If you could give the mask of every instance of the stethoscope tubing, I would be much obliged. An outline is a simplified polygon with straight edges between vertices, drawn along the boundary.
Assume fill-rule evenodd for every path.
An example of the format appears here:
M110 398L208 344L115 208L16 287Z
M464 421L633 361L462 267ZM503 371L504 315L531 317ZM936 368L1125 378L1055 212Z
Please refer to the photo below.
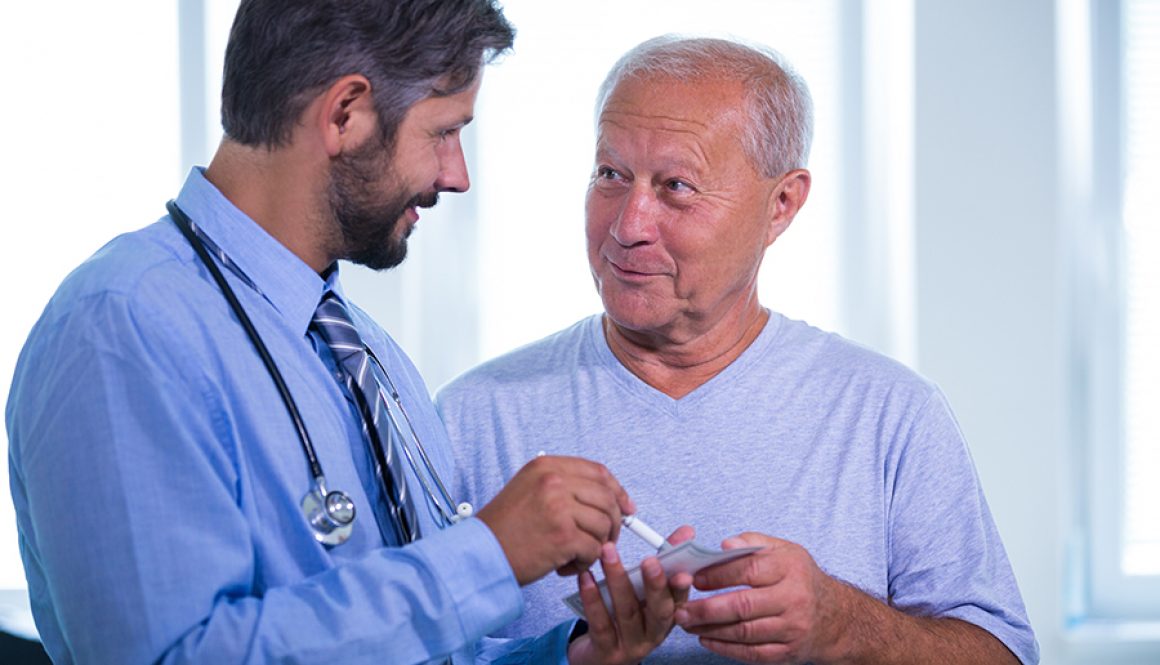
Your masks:
M319 495L324 498L327 494L325 476L303 419L277 365L253 323L201 240L194 231L193 222L172 199L165 205L176 225L210 273L245 331L277 389L280 397L294 424L302 450L306 458ZM400 441L400 446L412 470L445 524L453 524L472 513L471 504L460 504L459 512L449 492L436 471L399 396L397 388L385 368L370 347L364 344L364 348L391 390L390 401L394 401L402 415L424 465L439 492L438 497L420 470L406 441ZM403 431L390 407L385 409L394 429L401 435ZM380 383L379 396L385 403L389 401Z
M168 211L183 235L190 244L217 284L256 350L274 383L296 429L301 446L308 463L313 478L317 481L323 479L324 475L313 445L302 417L280 371L263 341L245 310L208 252L193 232L191 219L171 200L166 205Z
M390 398L397 404L425 467L429 472L428 474L434 482L447 508L437 498L420 471L413 457L409 446L404 441L401 446L411 468L423 486L424 490L443 518L448 523L456 523L457 515L454 511L456 506L439 475L434 472L434 467L399 396L397 388L375 353L367 346L366 351L386 381L391 393ZM401 434L402 430L391 409L387 408L386 412L396 430ZM380 392L380 396L385 402L388 397ZM384 388L380 384L380 391Z

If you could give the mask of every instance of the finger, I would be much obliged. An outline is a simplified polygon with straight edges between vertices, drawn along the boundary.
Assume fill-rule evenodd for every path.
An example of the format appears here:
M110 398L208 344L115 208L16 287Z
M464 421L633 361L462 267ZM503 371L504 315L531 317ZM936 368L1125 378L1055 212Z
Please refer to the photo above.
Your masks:
M557 572L561 575L574 575L590 568L599 558L607 529L607 517L601 513L588 508L573 505L566 517L567 525L561 525L560 532L553 540L555 550L565 557L571 557L561 564L557 563Z
M571 510L571 516L574 527L586 537L595 540L599 546L607 542L613 542L614 526L619 524L619 516L614 517L600 509L584 504L574 504Z
M763 644L759 645L739 644L706 638L702 638L699 643L706 649L730 659L747 663L781 663L792 662L793 655L787 645L781 644Z
M563 473L567 475L607 484L611 481L609 488L619 485L608 469L602 464L582 457L555 455L545 455L533 458L524 467L530 467L542 472L550 470Z
M599 559L603 542L582 530L578 530L575 534L568 550L574 558L570 561L557 569L565 574L574 574L588 569Z
M779 549L769 549L703 569L694 576L694 586L701 590L715 590L738 586L762 587L777 584L785 577L786 571L782 556ZM723 545L731 541L727 540Z
M598 534L593 532L594 536L604 538L603 542L615 542L619 537L622 520L624 514L615 494L609 492L606 487L596 484L588 484L576 487L574 491L574 498L579 505L603 517L604 530ZM595 527L596 521L590 521L586 523Z
M635 514L636 506L626 491L612 473L602 464L581 458L572 457L568 458L562 458L575 465L585 478L604 487L613 497L617 507L617 512L612 537L615 541L619 534L620 516L627 514Z
M589 626L587 635L600 652L608 653L615 648L617 641L616 631L612 619L604 602L594 577L590 571L580 572L578 580L579 592L586 619Z
M800 634L795 635L792 626L784 617L762 617L757 619L733 623L692 626L685 630L691 634L710 639L741 644L788 643L792 643Z
M547 456L538 456L526 464L525 468L531 468L532 472L544 476L555 476L563 482L574 499L580 503L594 508L608 515L610 519L609 537L604 540L616 540L619 534L621 515L635 513L635 506L624 489L612 474L604 465L577 457Z
M723 550L729 550L752 546L750 543L741 537L736 536L725 539L722 543L721 548Z
M677 611L676 620L683 629L690 630L698 626L729 624L771 616L779 616L785 612L784 602L776 592L768 587L756 589L740 589L687 602Z
M669 586L675 605L679 607L685 604L690 594L693 579L691 575L685 572L681 572L668 579Z
M637 509L634 502L623 487L617 482L617 488L614 492L617 498L618 507L621 515L629 515L636 514ZM617 539L619 535L620 519L616 519L616 532L613 536L613 540Z
M732 546L776 548L777 547L787 545L792 545L793 543L758 532L744 532L726 539L738 543Z
M538 469L547 470L554 470L578 479L582 479L602 485L617 498L617 503L624 514L635 514L635 505L613 474L602 464L579 457L557 456L540 456L529 462L526 466L536 464Z
M659 644L668 634L672 627L677 601L667 582L663 567L655 557L648 557L641 564L640 568L644 584L644 601L643 605L644 621L644 638L652 644Z
M564 565L556 569L556 573L560 576L564 577L578 575L583 573L589 570L589 567L582 564L578 561L574 560L574 561Z
M601 564L607 588L612 602L613 610L622 648L626 645L638 645L644 641L640 602L624 568L614 543L605 543L602 549Z
M692 540L695 536L695 531L693 527L689 525L682 525L668 536L666 540L673 545L678 545L684 542Z

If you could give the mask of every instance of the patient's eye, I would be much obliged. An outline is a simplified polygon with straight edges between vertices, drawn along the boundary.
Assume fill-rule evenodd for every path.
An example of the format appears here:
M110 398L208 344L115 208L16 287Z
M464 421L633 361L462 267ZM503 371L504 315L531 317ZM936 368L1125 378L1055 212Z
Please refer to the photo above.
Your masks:
M597 168L596 173L596 178L600 180L606 180L613 181L623 179L623 176L617 171L611 167L602 165Z

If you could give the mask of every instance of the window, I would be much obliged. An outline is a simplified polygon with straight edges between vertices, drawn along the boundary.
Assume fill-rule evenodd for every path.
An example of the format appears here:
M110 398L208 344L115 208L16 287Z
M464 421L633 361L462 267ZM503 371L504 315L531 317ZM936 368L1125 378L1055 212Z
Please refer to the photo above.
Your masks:
M183 176L179 158L179 102L177 78L177 5L140 0L108 3L70 3L66 18L57 3L19 3L6 6L0 26L0 62L21 64L5 67L5 82L14 97L0 108L7 157L0 163L0 180L6 187L0 201L0 217L4 220L0 250L0 274L7 285L4 325L0 327L0 404L5 404L19 349L53 292L67 273L116 234L140 227L164 214L164 201L176 191ZM26 586L15 537L15 521L8 490L7 430L0 437L0 590Z
M1088 257L1080 262L1076 319L1079 336L1079 408L1087 410L1081 435L1088 456L1082 472L1088 483L1087 529L1089 546L1084 601L1075 614L1099 618L1139 619L1160 617L1160 483L1160 366L1160 231L1156 212L1160 207L1160 134L1154 122L1160 115L1160 2L1154 0L1091 3L1091 79L1092 172L1089 176L1091 219L1079 224Z

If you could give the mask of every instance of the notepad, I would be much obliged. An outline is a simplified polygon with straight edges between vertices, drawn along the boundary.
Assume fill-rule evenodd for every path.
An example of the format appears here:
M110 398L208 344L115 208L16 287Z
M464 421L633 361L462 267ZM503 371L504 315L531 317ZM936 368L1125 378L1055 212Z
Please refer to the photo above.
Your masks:
M761 549L760 547L752 547L723 550L707 548L692 541L688 541L656 555L668 577L683 572L694 574L704 568L734 560L748 555ZM643 599L643 578L639 565L626 571L638 599ZM579 617L584 618L583 606L578 592L562 599ZM606 607L612 612L611 598L605 580L601 580L598 585Z

